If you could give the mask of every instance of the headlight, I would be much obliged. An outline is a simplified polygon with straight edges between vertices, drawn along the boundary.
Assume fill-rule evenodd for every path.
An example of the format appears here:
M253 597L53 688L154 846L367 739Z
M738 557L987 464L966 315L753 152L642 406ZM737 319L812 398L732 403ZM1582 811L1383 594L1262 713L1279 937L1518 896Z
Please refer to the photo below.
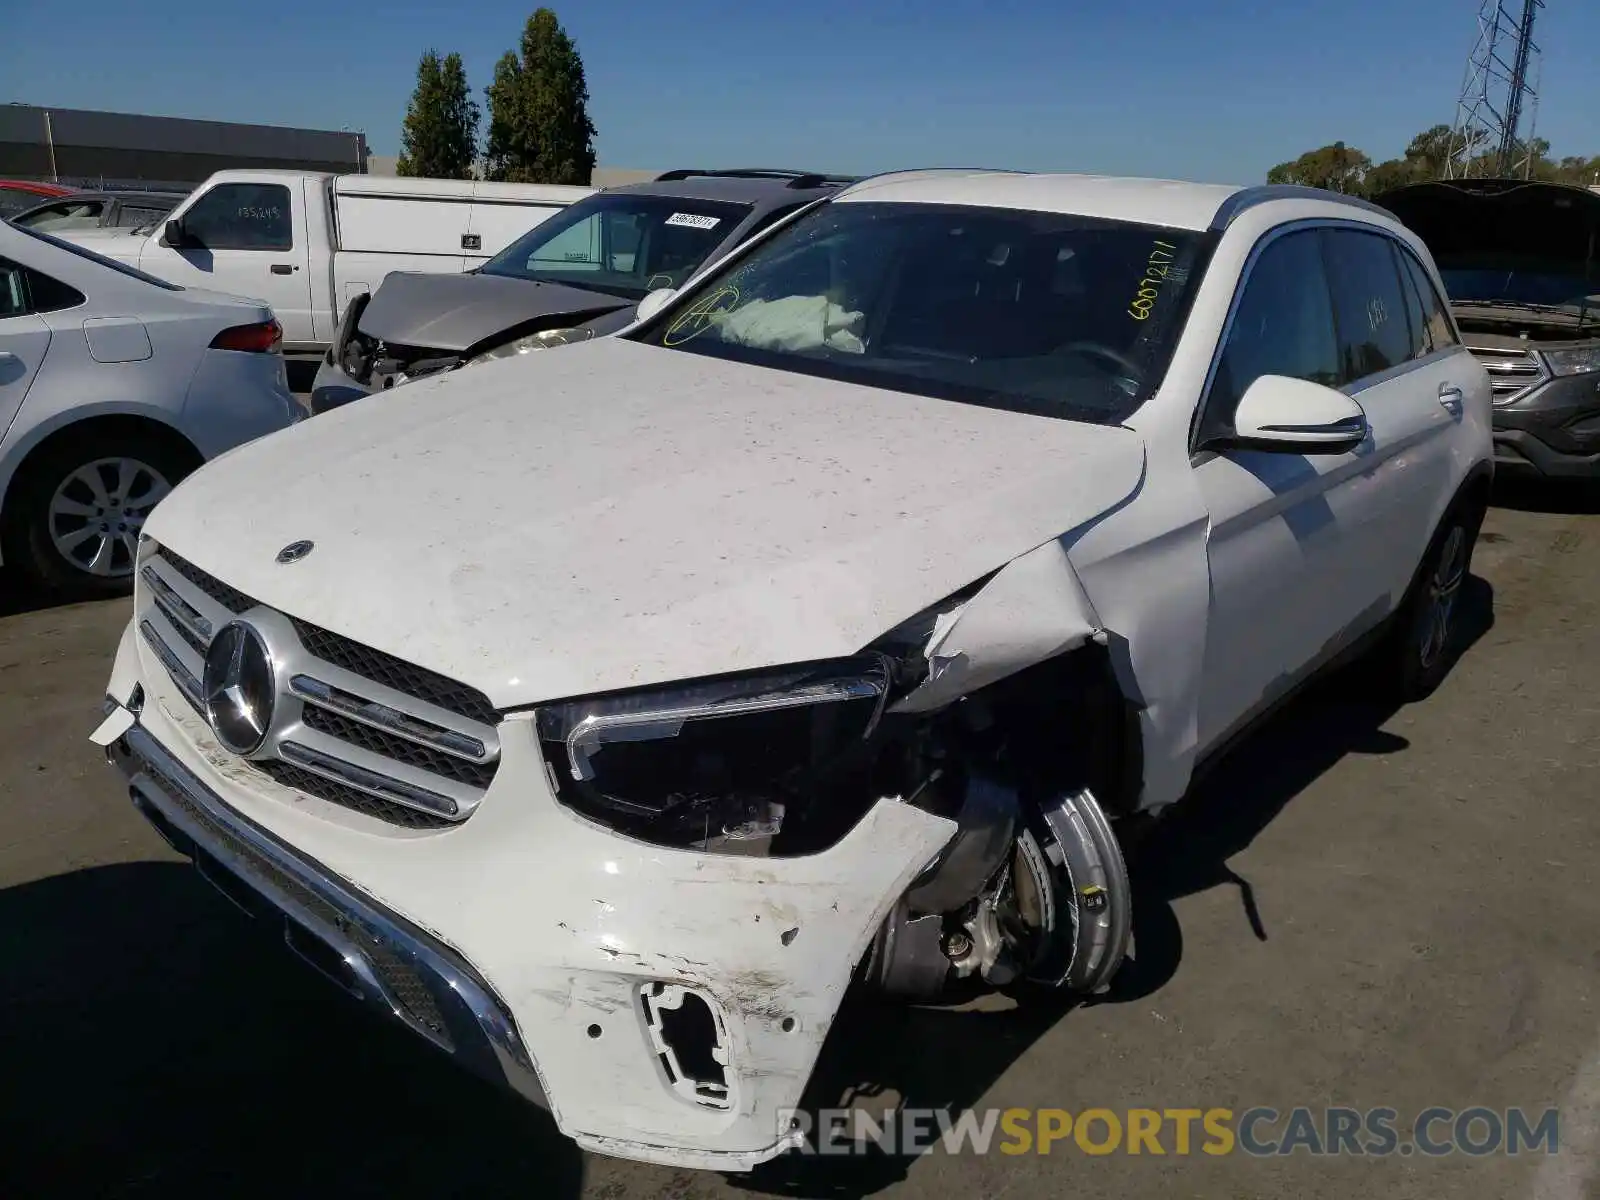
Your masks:
M466 361L462 366L469 366L500 359L518 356L535 351L587 340L594 336L594 329L580 327L546 330L519 338L491 349Z
M875 654L839 661L573 702L539 710L536 726L562 802L602 822L653 842L741 852L743 842L769 841L792 824L843 831L864 811L846 798L872 792L845 784L853 770L866 769L869 755L857 754L881 719L891 684L891 661ZM832 813L794 812L795 807L832 809Z
M1554 375L1562 376L1600 371L1600 345L1595 347L1551 350L1542 351Z

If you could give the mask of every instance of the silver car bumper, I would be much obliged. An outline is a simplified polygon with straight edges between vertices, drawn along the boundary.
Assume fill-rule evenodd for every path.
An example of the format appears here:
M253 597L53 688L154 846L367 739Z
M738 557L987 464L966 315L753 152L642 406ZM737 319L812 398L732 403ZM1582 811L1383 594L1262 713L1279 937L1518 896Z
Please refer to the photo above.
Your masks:
M108 759L128 780L130 798L171 846L190 858L209 881L252 916L281 924L285 943L311 965L375 1011L400 1022L480 1076L544 1107L549 1106L535 1070L507 1009L480 976L453 950L234 812L137 724L106 749Z
M358 383L336 363L329 363L325 355L320 361L309 398L308 406L312 415L317 415L365 397L380 389Z

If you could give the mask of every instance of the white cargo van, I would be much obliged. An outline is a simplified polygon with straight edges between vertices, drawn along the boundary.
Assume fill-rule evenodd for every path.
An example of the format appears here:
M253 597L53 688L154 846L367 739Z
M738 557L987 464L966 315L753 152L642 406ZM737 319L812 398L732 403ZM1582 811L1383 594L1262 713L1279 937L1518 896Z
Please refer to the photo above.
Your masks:
M319 351L332 341L345 303L353 296L376 289L390 271L459 272L486 261L514 239L569 204L593 193L592 188L263 170L231 170L215 173L174 210L165 224L138 230L74 230L60 236L174 283L251 297L269 303L283 327L285 351Z

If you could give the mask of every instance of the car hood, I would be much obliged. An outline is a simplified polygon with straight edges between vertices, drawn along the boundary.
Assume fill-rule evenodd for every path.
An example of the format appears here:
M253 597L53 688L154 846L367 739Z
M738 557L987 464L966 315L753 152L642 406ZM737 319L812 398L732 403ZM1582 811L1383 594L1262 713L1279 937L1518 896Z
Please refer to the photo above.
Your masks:
M1582 268L1591 253L1591 239L1600 227L1600 194L1578 186L1507 179L1490 178L1424 182L1394 189L1374 198L1421 238L1436 259L1452 265L1470 265L1475 260L1538 259Z
M633 301L573 286L482 274L435 274L399 272L388 275L373 295L359 322L360 331L391 344L449 351L465 351L498 334L516 329L528 332L632 306Z
M607 338L411 384L246 445L194 474L152 513L146 532L194 563L262 602L480 689L499 707L849 654L984 574L1120 504L1143 482L1144 444L1135 432L922 398ZM278 566L276 552L299 539L316 543L301 561Z

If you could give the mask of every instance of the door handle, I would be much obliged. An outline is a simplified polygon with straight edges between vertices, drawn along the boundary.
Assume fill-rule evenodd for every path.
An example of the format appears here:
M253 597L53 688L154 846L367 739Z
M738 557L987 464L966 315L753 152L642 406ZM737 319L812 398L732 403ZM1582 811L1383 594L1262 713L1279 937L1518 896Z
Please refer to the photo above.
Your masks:
M1453 416L1461 415L1464 405L1463 392L1461 388L1450 383L1441 383L1438 392L1438 400L1442 407Z
M5 365L19 361L16 355L8 351L0 350L0 365Z
M274 264L269 268L273 274L282 275L289 275L298 269L298 267L290 264Z

